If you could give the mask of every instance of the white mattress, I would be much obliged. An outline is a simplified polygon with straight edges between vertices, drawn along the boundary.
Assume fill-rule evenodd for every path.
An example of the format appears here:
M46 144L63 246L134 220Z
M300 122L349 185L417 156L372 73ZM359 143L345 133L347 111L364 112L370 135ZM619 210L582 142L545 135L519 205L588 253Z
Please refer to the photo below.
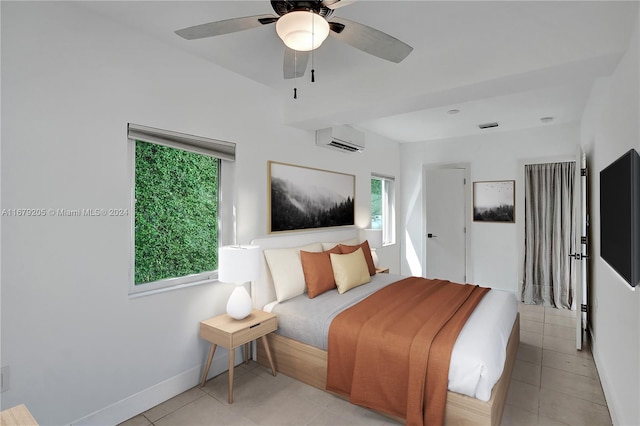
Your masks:
M493 289L485 295L461 331L452 351L448 386L449 390L485 401L490 399L492 388L501 376L506 358L506 347L517 313L517 301L513 293ZM313 299L309 299L306 294L281 303L275 302L266 305L263 309L278 314L279 334L326 350L329 326L334 317L340 312L379 289L404 277L390 274L379 274L371 278L372 282L340 295L335 290L323 294Z

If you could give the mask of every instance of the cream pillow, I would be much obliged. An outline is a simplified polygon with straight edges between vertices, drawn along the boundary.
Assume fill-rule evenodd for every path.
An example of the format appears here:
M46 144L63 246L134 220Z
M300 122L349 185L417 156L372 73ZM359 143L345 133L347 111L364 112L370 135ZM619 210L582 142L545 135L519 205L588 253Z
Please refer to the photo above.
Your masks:
M281 302L305 293L306 286L300 255L300 250L311 252L323 252L321 243L315 243L303 247L280 249L265 249L264 254L272 276L277 300Z
M355 251L348 254L330 254L331 262L335 280L338 291L341 294L351 289L364 284L369 283L371 279L366 261L362 249L359 248Z

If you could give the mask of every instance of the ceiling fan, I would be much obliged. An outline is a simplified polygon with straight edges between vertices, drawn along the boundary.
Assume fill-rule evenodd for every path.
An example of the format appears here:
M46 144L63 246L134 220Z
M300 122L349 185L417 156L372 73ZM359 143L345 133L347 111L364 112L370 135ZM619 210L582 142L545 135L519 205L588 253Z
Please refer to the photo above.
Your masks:
M285 79L296 78L304 75L309 57L309 52L319 47L329 34L341 41L367 53L392 62L399 63L409 55L413 48L405 43L383 32L360 23L343 18L335 17L328 21L335 9L351 3L355 0L315 0L311 1L271 1L271 5L278 16L267 14L235 18L193 26L175 31L176 34L188 40L211 37L236 32L275 23L277 34L285 44L283 70Z

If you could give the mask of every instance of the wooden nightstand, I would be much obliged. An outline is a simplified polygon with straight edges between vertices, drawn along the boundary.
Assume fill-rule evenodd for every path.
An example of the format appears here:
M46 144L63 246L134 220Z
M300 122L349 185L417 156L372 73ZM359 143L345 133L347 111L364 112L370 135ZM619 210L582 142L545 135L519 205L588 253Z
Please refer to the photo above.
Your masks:
M15 407L4 410L0 413L0 424L3 426L38 426L38 424L24 404L22 404Z
M225 314L200 322L200 337L212 343L201 381L201 387L204 387L217 344L229 350L229 371L228 400L229 404L233 404L233 387L235 356L235 348L245 344L245 362L249 361L248 350L249 342L260 338L264 345L268 360L274 377L276 373L266 336L277 329L277 318L275 314L254 309L249 316L241 320L236 320Z
M376 274L387 273L389 273L389 268L378 267L377 269L376 267Z

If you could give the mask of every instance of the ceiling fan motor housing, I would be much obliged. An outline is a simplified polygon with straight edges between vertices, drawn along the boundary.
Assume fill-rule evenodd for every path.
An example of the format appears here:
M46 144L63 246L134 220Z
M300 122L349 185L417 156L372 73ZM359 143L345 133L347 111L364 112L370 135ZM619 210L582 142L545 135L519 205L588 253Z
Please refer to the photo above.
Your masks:
M292 11L311 11L327 19L333 14L333 9L328 8L323 4L327 3L327 0L318 0L314 1L271 1L272 8L280 17Z

